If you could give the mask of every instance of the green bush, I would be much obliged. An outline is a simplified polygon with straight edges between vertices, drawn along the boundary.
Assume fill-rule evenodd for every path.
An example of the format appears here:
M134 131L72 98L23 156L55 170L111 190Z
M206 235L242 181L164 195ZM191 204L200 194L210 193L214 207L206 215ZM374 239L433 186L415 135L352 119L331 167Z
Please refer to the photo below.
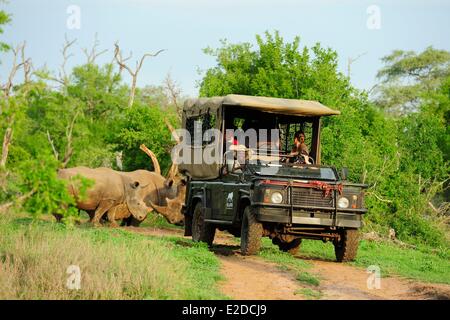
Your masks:
M139 148L140 144L144 144L154 152L161 166L161 170L165 172L171 164L170 151L175 143L172 139L171 134L164 121L166 119L174 121L174 114L167 114L157 106L146 106L137 104L125 112L125 115L120 124L120 131L118 131L113 141L116 146L116 150L121 150L123 153L123 160L124 170L130 171L138 169L144 169L153 170L151 159L143 152Z

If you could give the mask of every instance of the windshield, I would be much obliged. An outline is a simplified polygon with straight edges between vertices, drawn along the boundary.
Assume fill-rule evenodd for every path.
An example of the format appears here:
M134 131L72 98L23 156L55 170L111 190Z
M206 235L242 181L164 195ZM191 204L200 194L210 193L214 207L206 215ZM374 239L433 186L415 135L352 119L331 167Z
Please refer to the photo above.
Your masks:
M253 174L265 176L274 176L290 178L301 179L333 180L332 181L338 180L337 179L335 172L332 167L326 167L310 165L300 165L262 164L247 164L246 167Z

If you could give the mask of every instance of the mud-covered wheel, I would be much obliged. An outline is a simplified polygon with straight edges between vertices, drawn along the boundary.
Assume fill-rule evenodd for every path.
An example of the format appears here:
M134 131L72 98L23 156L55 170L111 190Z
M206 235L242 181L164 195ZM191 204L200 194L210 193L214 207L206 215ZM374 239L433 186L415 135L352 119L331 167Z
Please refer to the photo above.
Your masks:
M342 262L353 261L356 257L359 244L359 231L355 229L345 229L340 231L340 237L339 241L335 241L334 243L336 259L338 262Z
M198 202L195 206L192 221L192 238L194 242L204 242L210 245L213 243L214 238L216 229L215 226L208 223L204 221L205 217L204 216L204 210L202 210L202 203Z
M261 223L257 221L256 216L254 210L251 206L247 206L244 211L242 220L241 237L241 253L244 255L252 255L257 254L261 246L261 239L263 232L263 228Z
M286 252L290 253L291 255L295 255L298 253L302 240L298 238L293 240L290 242L278 242L277 244L280 250Z

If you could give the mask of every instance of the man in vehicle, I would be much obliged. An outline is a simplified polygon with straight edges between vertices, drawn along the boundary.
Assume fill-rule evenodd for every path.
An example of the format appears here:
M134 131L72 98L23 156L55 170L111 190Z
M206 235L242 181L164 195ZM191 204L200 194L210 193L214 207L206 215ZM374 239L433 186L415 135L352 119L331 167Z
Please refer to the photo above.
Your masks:
M308 148L305 143L305 133L300 130L295 133L294 138L294 145L291 151L290 155L294 157L291 158L291 162L295 162L304 163L310 164L309 152Z

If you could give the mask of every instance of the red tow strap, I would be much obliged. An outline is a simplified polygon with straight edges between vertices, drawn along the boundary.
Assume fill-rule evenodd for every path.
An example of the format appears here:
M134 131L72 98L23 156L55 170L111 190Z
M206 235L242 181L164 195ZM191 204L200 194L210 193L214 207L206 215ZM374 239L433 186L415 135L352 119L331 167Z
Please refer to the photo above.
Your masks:
M307 183L298 182L290 181L291 182L278 181L266 179L267 180L263 180L264 185L265 184L287 186L291 185L290 186L306 188L312 188L314 189L323 191L323 196L326 197L330 196L332 190L337 190L341 196L343 189L343 185L341 184L335 185L331 185L321 181L311 181Z

